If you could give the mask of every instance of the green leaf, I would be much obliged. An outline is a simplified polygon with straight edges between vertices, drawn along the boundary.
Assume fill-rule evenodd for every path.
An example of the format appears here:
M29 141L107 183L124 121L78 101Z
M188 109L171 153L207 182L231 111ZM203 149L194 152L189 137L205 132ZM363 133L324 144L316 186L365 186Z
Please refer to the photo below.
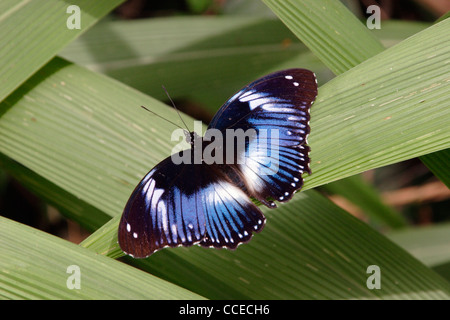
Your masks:
M167 118L178 117L175 111L165 107L162 103L140 93L115 81L71 64L59 58L55 58L28 81L5 100L0 106L3 113L0 119L0 152L18 162L46 179L50 185L65 190L70 194L110 216L116 215L136 181L145 173L149 165L157 162L170 153L170 137L173 128L152 117L138 106L145 105ZM69 212L75 209L66 208ZM149 140L153 144L149 148Z
M375 37L341 2L332 0L263 0L265 4L269 6L294 34L324 63L336 74L340 74L348 70L385 49Z
M432 271L433 270L440 275L445 279L448 281L450 281L450 262L445 262L445 263L438 265L432 267Z
M95 26L88 32L65 47L60 53L62 57L93 70L102 72L158 99L166 100L166 96L160 85L165 85L173 99L193 101L208 110L210 117L230 95L252 80L272 71L301 66L313 70L322 84L331 77L330 71L301 44L297 38L278 20L229 16L212 18L201 17L182 17L158 19L146 19L130 21L105 21ZM398 21L383 21L382 29L376 30L375 35L387 46L391 46L425 28L428 24L414 23ZM259 4L270 10L258 0ZM214 67L215 73L209 72ZM167 38L171 41L161 41Z
M381 23L381 28L371 30L372 32L377 38L386 48L391 47L401 41L417 33L422 31L432 24L419 21L397 20L383 20Z
M440 179L449 189L450 187L450 165L449 167L450 159L450 149L447 149L440 151L427 155L420 157L421 161L432 171L434 175Z
M410 228L398 231L394 231L387 233L387 237L406 250L418 259L428 266L435 266L450 261L450 248L447 243L450 243L450 224L444 223L445 224L431 225L427 226Z
M106 22L99 24L87 33L67 46L60 54L65 59L87 67L91 70L101 72L160 100L167 100L165 93L161 88L162 83L173 98L183 101L193 101L208 110L210 116L236 91L254 79L264 75L268 72L301 65L314 71L323 79L329 72L322 63L310 53L280 21L257 18L241 17L217 17L213 18L197 17L178 17L174 18Z
M0 298L7 299L202 299L202 297L151 275L119 262L94 253L69 242L4 218L0 216ZM80 288L69 289L67 282L72 283L71 276L76 274L67 267L76 265L79 269Z
M284 204L275 210L261 208L268 219L263 232L255 235L249 244L240 246L236 251L208 249L198 247L170 249L159 251L146 260L135 260L134 263L165 279L178 284L211 299L407 299L450 299L450 285L437 275L397 246L359 220L348 214L314 191L299 193L289 204ZM368 277L367 268L371 265L378 265L381 270L381 290L369 290L366 284ZM110 225L112 239L103 242L115 242L118 217ZM106 237L106 230L102 228L101 236ZM118 254L121 250L117 248L110 253ZM84 242L90 249L95 248Z
M331 176L340 175L340 179L349 173L353 174L407 159L411 151L417 156L449 147L450 128L449 103L445 96L449 94L448 77L448 63L449 53L442 38L450 22L443 21L383 52L335 78L320 88L319 95L311 113L311 134L310 138L312 165L312 169L318 181L312 175L311 184L309 178L304 186L308 188L319 185ZM315 147L316 140L325 142ZM347 174L339 174L340 170Z
M78 36L111 10L124 0L107 1L103 0L94 1L84 0L76 0L69 2L58 0L39 1L21 0L5 0L0 6L0 41L3 45L0 48L0 101L21 85L24 81L56 55L65 45ZM69 5L77 5L81 11L80 13L81 29L68 29L66 20L74 13L66 13Z
M25 187L30 191L38 195L45 202L59 209L68 218L76 221L89 231L94 231L109 220L111 217L93 205L90 205L66 190L58 186L24 166L0 153L0 163L3 168L7 168L9 174L13 176Z

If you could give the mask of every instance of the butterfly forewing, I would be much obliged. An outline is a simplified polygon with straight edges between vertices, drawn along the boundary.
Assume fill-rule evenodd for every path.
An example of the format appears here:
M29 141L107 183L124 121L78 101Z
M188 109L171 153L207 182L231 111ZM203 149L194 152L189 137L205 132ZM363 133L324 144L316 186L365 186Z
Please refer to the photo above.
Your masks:
M309 162L309 148L306 144L308 135L310 131L309 122L310 117L309 110L317 94L317 85L315 75L311 71L303 69L289 69L268 75L250 84L233 96L218 112L208 128L218 129L224 132L228 129L255 129L258 134L258 138L247 142L244 156L246 160L232 165L242 173L248 193L270 207L274 207L273 199L283 202L288 201L296 191L302 187L303 183L302 173L310 173ZM262 142L261 136L265 136L266 148L261 148ZM226 141L227 146L233 145L235 141Z

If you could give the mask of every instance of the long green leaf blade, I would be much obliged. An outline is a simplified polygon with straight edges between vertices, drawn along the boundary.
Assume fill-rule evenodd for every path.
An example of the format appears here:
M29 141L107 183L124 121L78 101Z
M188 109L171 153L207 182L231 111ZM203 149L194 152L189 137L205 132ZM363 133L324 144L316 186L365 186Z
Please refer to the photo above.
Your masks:
M441 264L450 262L450 246L448 245L450 242L450 223L443 223L441 224L410 228L398 231L387 233L387 237L406 250L418 259L428 266L435 266Z
M147 126L152 124L152 117L138 106L145 105L168 118L177 114L173 109L172 112L161 103L115 81L71 64L59 58L56 58L1 104L0 108L4 113L1 117L0 152L13 159L44 177L51 183L69 192L87 203L92 204L110 216L114 216L128 195L129 181L134 181L144 174L149 164L158 162L171 151L169 145L172 128L157 120L155 129ZM124 158L122 152L129 153ZM134 119L141 119L138 124Z
M7 299L203 299L200 296L117 261L102 256L61 239L4 218L0 216L0 298ZM78 282L70 276L77 276L69 266L77 266L79 271L79 289L72 286Z
M297 195L289 204L282 205L276 210L262 208L267 218L267 222L263 232L254 236L250 243L239 247L236 251L206 249L198 247L170 249L159 251L146 260L135 260L134 263L165 279L184 286L191 290L212 299L446 299L450 298L450 285L410 255L362 222L342 210L316 192L311 190ZM109 255L118 256L121 250L116 246L107 246L117 240L117 217L102 229L100 242L107 244L102 247L91 238L82 244L100 253L110 250ZM378 265L381 271L381 290L370 290L366 283L369 276L366 269L371 265Z
M51 59L67 44L78 36L124 0L100 0L96 1L82 0L74 0L70 2L58 0L35 1L29 0L8 0L1 3L0 8L0 60L0 102L35 72ZM66 22L74 12L67 9L71 5L76 5L80 10L80 29L69 29Z
M330 181L327 177L341 171L354 174L381 166L408 159L406 154L413 150L417 156L448 148L450 142L449 103L447 97L450 91L448 74L450 70L449 63L450 54L445 42L450 40L450 36L444 30L449 27L450 21L446 20L431 27L370 59L332 80L320 88L319 95L311 113L311 136L310 136L312 167L318 178ZM306 186L313 187L322 183L311 180L311 186L308 179ZM326 146L315 146L315 139L326 142Z
M429 155L425 155L420 158L423 163L432 171L434 175L440 179L449 189L450 187L450 149L446 149Z
M166 99L165 93L161 91L161 82L165 85L174 99L191 99L200 104L212 114L229 98L230 94L249 82L271 71L301 66L314 71L318 77L320 84L330 77L330 72L292 33L280 20L230 16L220 16L213 19L204 17L184 17L122 21L105 21L97 25L64 48L58 55L68 60L108 75L158 99ZM429 24L415 23L400 21L383 21L382 29L375 31L376 36L388 47L426 28ZM150 77L156 73L158 78ZM209 72L213 67L215 72Z
M336 74L340 74L346 71L378 53L382 52L384 48L371 32L366 28L362 24L340 1L328 0L263 0L301 41L306 44L314 54Z
M194 101L209 111L211 117L230 95L252 80L262 76L268 72L301 65L315 71L320 77L325 72L329 73L320 61L311 54L280 21L257 18L220 16L215 18L201 17L183 17L106 22L99 24L61 51L59 56L84 66L91 70L101 72L155 98L163 100L168 99L161 88L161 83L168 89L172 98Z

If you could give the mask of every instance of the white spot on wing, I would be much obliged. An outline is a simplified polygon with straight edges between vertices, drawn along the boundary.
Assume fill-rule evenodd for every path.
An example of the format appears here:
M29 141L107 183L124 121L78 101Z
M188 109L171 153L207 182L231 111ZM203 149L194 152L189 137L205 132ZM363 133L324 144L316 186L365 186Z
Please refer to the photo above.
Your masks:
M261 92L256 92L252 90L250 90L250 91L241 96L239 99L240 102L248 102L251 111L258 107L271 101L271 99L267 98L267 94L265 94Z
M160 215L163 229L166 235L168 232L168 224L167 209L164 202L163 201L159 201L157 204L157 211L158 215Z
M176 238L177 232L177 226L175 223L171 225L172 234L175 235Z

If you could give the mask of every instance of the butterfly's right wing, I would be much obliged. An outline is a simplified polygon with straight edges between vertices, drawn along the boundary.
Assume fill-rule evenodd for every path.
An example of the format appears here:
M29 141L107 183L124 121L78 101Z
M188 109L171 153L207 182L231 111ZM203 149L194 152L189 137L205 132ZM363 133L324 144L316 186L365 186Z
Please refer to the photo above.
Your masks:
M127 254L137 258L145 258L157 250L168 246L175 247L180 245L189 246L202 240L206 232L201 192L199 184L200 169L198 165L175 165L170 157L168 157L151 170L142 180L134 190L125 207L120 223L118 237L120 247Z
M164 247L189 246L197 243L203 246L220 248L224 247L234 249L237 245L250 239L253 233L261 230L264 225L265 219L262 213L251 201L246 194L230 181L228 177L220 170L216 166L203 164L174 164L170 156L160 163L143 178L130 197L124 210L120 223L118 236L121 249L126 253L137 258L143 258Z

